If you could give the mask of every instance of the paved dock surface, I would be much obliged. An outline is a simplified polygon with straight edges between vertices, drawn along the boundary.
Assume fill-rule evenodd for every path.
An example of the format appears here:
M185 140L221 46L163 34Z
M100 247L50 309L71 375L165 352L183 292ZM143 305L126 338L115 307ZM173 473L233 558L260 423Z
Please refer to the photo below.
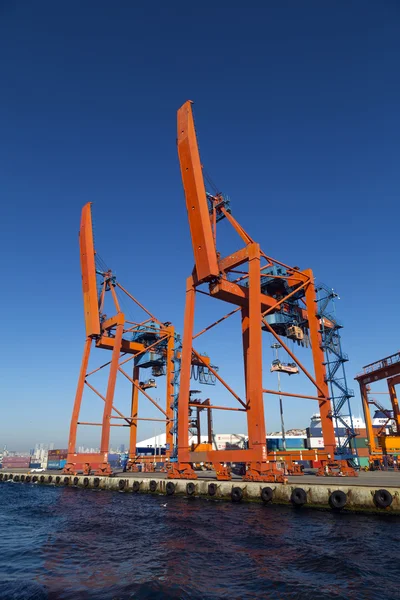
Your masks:
M314 472L310 471L301 476L288 476L288 483L292 485L297 483L302 484L327 485L331 486L336 480L337 484L340 481L342 485L361 486L400 487L400 471L389 471L385 472L381 471L360 472L358 477L324 477L316 476ZM166 474L157 472L155 473L124 473L121 471L116 471L114 476L124 477L165 478ZM215 481L216 477L213 471L202 472L196 471L198 479L211 481ZM242 477L233 473L232 481L238 482L242 481Z
M369 471L367 472L361 471L357 477L324 477L316 476L314 471L306 471L304 475L300 476L288 476L288 483L291 485L329 485L331 488L334 483L349 486L394 487L400 487L400 471ZM113 476L127 478L162 479L166 478L166 474L161 472L147 473L125 473L121 470L115 470ZM196 471L199 480L216 481L216 476L214 471ZM33 474L60 475L63 471L52 470L48 470ZM26 469L2 469L0 472L7 473L11 473L26 472ZM240 483L243 477L232 473L232 481Z

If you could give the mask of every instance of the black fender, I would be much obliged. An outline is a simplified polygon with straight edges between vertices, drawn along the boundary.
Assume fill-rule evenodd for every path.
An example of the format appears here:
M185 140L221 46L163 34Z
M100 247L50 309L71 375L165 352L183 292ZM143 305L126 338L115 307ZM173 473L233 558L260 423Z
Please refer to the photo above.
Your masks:
M340 510L344 508L347 502L347 497L345 493L343 491L339 490L334 490L330 495L329 500L329 504L333 510Z
M188 482L186 485L186 491L187 495L192 496L195 494L196 488L195 484L192 482Z
M175 493L176 486L172 481L168 481L166 485L166 491L167 495L171 496L172 495Z
M243 489L237 486L235 487L233 487L231 493L231 497L232 501L236 503L241 502L241 501L243 498Z
M393 498L390 492L384 489L380 489L380 490L375 491L373 499L375 504L378 508L383 508L381 509L387 508L392 504Z
M273 496L273 492L272 488L268 487L264 487L261 491L261 499L262 499L264 503L268 503L272 501Z
M292 492L291 496L291 500L292 504L299 507L304 505L307 501L307 495L305 491L301 488L295 488Z
M208 494L211 496L215 496L217 492L217 484L213 483L210 483L208 486Z

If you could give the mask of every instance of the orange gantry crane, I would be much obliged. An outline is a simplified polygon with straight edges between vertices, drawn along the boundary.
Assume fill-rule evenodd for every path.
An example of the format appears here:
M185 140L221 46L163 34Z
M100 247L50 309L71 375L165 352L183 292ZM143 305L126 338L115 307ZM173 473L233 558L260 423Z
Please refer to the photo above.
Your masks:
M230 471L226 463L247 463L245 481L285 481L284 471L279 467L276 456L267 454L264 409L264 394L277 392L265 389L263 384L262 343L263 331L270 332L314 386L315 394L310 396L281 392L282 395L315 400L319 406L325 451L318 456L322 464L320 474L356 475L346 460L335 460L336 441L321 336L321 319L317 312L315 283L312 271L289 266L267 255L231 214L228 200L220 193L213 195L206 192L196 135L191 102L187 101L178 111L177 126L177 145L195 262L194 270L186 282L186 299L178 409L177 461L170 464L169 477L196 478L192 465L200 460L214 465L218 479L230 479ZM190 399L190 373L192 359L203 360L193 345L194 340L236 313L240 313L245 385L245 397L241 398L217 371L214 375L238 403L237 407L211 406L212 409L244 411L247 418L248 448L240 450L207 450L195 453L191 451L188 439ZM196 292L203 293L232 305L234 309L198 333L194 333ZM297 311L295 319L284 330L284 336L300 340L306 333L312 349L314 373L309 372L279 335L279 319L271 320L271 316L284 316L291 310ZM227 256L221 256L217 249L217 224L225 218L237 233L242 244L235 252ZM304 450L301 455L288 452L279 452L279 458L285 461L289 473L299 473L296 463L299 459L315 459L315 452ZM302 306L294 309L290 301L296 298ZM329 320L325 320L325 327L329 327Z
M129 427L129 453L128 470L136 471L138 462L151 464L155 459L138 456L136 452L138 421L154 421L164 424L166 435L166 449L165 460L168 461L173 453L174 443L174 412L176 408L180 366L180 338L170 322L161 322L118 282L115 275L104 263L95 251L92 224L91 203L87 203L82 210L79 237L86 338L70 426L67 463L64 470L68 473L78 472L104 474L112 473L108 460L111 427ZM99 426L101 430L99 453L79 453L76 449L78 426ZM93 392L104 404L102 422L80 420L82 401L85 389ZM118 376L127 380L130 387L130 413L126 415L115 406L115 390ZM191 374L201 383L213 384L215 380L208 370L210 358L202 354L201 360L193 357ZM92 348L111 351L111 359L88 372L89 360ZM165 407L161 406L149 392L156 386L156 377L166 377ZM160 413L158 418L139 416L139 398L142 394ZM129 311L133 307L145 317L142 321L130 321L121 308L121 299ZM95 379L98 375L103 376L107 373L106 392L101 392ZM151 378L142 377L142 372L151 369ZM105 315L106 310L111 312L112 316Z
M355 378L359 383L369 447L371 458L382 456L382 454L400 454L400 412L399 403L395 386L400 384L400 352L397 353L363 367L363 372L359 374ZM387 380L388 392L391 405L391 411L383 407L380 402L373 398L374 394L371 390L371 385L381 380ZM372 405L379 410L382 415L385 415L385 421L381 427L374 428L372 423L371 412ZM387 429L392 430L387 433Z

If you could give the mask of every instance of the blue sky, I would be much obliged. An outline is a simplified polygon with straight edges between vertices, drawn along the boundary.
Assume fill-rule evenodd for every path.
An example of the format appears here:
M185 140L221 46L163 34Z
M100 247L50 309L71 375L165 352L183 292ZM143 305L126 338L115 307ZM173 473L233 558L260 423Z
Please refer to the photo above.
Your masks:
M336 309L345 326L342 345L351 358L347 368L350 382L363 365L398 350L398 203L400 8L396 1L243 3L222 2L188 6L187 2L115 3L100 1L58 3L3 0L0 6L1 141L0 145L1 239L3 262L0 444L27 449L37 440L65 446L84 338L77 232L82 204L92 200L97 249L125 286L162 320L170 320L182 329L185 282L193 261L176 148L176 110L188 97L193 101L203 163L218 187L231 197L233 213L267 253L287 263L313 268L317 278L338 290L341 300ZM207 350L228 380L241 389L241 373L238 323L231 322L218 336L205 338L200 350ZM307 426L314 403L287 400L287 426ZM213 320L230 308L211 300L199 306L200 323ZM214 419L218 431L244 431L243 422L225 412ZM266 399L267 430L278 427L277 401ZM306 390L303 380L291 378L289 389ZM218 389L209 391L216 402L228 401ZM153 434L153 425L143 425L139 437ZM265 359L266 371L271 357L267 337ZM92 430L85 440L96 441ZM277 386L269 374L268 385Z

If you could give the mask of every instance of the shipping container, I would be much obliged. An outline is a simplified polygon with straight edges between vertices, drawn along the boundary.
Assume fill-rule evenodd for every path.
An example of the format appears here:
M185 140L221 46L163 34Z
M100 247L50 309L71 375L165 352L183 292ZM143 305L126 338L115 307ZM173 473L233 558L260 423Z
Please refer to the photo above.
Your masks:
M69 449L54 449L48 451L48 457L52 459L54 458L52 457L61 459L67 458L68 450Z
M29 466L31 468L41 468L41 463L39 462L31 462Z
M300 450L306 448L306 438L294 437L286 437L286 450ZM283 450L283 437L267 437L267 449L270 451L279 451Z
M67 462L67 460L65 459L61 459L60 462L60 467L61 469L64 468Z
M369 449L367 448L358 448L357 451L358 456L361 457L365 457L369 456Z
M362 437L357 437L352 440L351 439L351 443L352 447L357 448L367 448L368 446L368 438Z
M47 469L51 470L54 469L60 469L60 460L48 460L47 465Z
M369 457L359 457L359 461L360 465L361 468L368 467L369 465Z
M321 427L315 428L317 427L307 428L307 436L310 437L321 437L323 436L322 429ZM348 431L348 429L341 427L343 428L335 428L335 434L337 437L340 436L346 436Z
M3 462L2 460L3 468L29 468L30 462L30 458L28 457L3 457Z

